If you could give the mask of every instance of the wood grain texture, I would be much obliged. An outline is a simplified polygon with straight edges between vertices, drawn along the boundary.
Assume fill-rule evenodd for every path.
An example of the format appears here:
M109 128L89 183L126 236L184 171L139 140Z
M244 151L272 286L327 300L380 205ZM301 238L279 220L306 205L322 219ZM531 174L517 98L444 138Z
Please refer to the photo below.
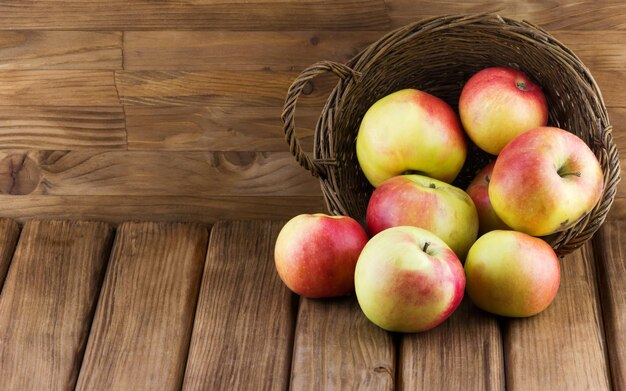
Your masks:
M118 106L120 103L116 89L113 72L109 71L75 70L9 70L0 72L0 106L17 106L21 105L30 106Z
M459 307L448 320L436 328L423 333L402 335L400 340L398 386L399 390L419 390L423 389L444 390L505 390L504 365L501 335L496 317L479 310L466 297Z
M301 298L295 335L290 388L294 390L395 390L395 351L391 333L387 333L370 322L360 309L355 297L334 299L316 300Z
M19 197L0 195L0 216L12 218L20 222L35 218L62 219L83 219L104 221L117 224L130 220L155 221L184 221L211 224L219 220L262 219L289 219L301 213L327 213L320 190L314 196L227 196L211 197L165 196L148 197L144 196L61 196L47 195Z
M599 71L615 71L626 70L626 30L622 31L616 31L612 30L600 31L559 30L549 32L555 37L573 51L583 62L591 70L592 74Z
M285 140L282 121L280 119L282 109L278 107L241 107L233 108L210 106L184 106L152 107L130 106L125 108L128 133L128 150L180 151L242 151L288 151L288 145ZM312 151L315 124L320 114L321 109L304 107L297 111L297 135L305 151Z
M92 196L96 195L151 196L188 196L197 197L230 195L285 196L307 196L319 194L319 181L298 165L289 152L179 152L75 151L0 151L0 192L5 194L72 195Z
M593 242L595 251L597 255L598 277L602 307L603 319L606 335L606 343L608 350L613 390L619 390L626 389L626 314L624 310L626 306L626 228L623 220L605 223L594 238Z
M389 25L384 2L380 0L317 0L302 2L295 0L257 0L253 2L242 0L229 1L221 0L190 0L183 2L172 0L164 0L156 2L149 0L137 0L130 2L123 0L112 0L105 2L97 0L49 0L24 2L20 0L11 0L0 3L0 29L76 29L117 30L162 29L258 30L321 29L343 30L348 29L381 29Z
M35 390L40 389L73 390L80 366L110 246L111 230L106 224L99 223L56 221L32 221L25 224L0 299L0 376L3 390Z
M0 292L2 291L2 287L4 283L7 272L9 268L17 240L20 232L18 225L15 221L4 218L0 220Z
M0 149L32 149L55 150L108 149L126 149L125 115L122 106L106 107L92 107L76 106L72 107L40 106L0 106Z
M206 250L209 232L203 227L187 224L127 223L121 225L118 230L110 263L104 282L76 389L81 390L109 389L124 390L179 390L182 381Z
M225 71L116 71L116 80L122 103L127 106L157 106L190 105L232 107L249 106L269 106L282 107L289 87L299 72L247 71L243 72ZM312 88L307 88L299 102L299 106L322 106L337 81L336 77L328 75L330 77L319 77L309 83Z
M605 348L604 335L593 254L589 243L567 257L561 262L561 284L555 299L548 309L534 317L508 320L505 326L503 337L504 343L506 382L507 390L570 390L575 389L610 390L610 383Z
M296 298L280 280L274 266L273 255L274 244L283 222L219 222L212 229L209 247L195 321L183 388L185 390L252 390L287 389L291 362Z
M0 31L0 69L112 69L122 69L122 32L57 31L45 31L11 30L9 31Z
M261 70L286 71L300 70L320 60L328 60L346 62L364 48L384 35L385 31L319 31L265 31L253 32L231 31L161 31L129 32L124 35L124 69L129 70L214 70L242 71Z
M497 13L503 16L519 19L528 20L549 30L565 29L588 30L626 30L626 4L617 0L604 0L600 2L589 0L583 1L553 0L549 1L537 0L532 0L521 2L513 0L497 0L486 3L480 0L473 0L460 2L448 0L439 1L431 0L416 2L409 0L385 0L392 27L399 27L407 23L427 17L451 14Z

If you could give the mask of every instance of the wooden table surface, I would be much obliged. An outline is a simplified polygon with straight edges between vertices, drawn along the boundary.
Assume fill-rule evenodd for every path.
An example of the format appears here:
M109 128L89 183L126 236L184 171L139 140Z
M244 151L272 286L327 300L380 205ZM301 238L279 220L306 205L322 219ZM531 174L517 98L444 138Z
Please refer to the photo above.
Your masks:
M301 300L282 285L273 266L273 245L284 218L325 210L318 182L295 163L283 138L280 114L288 85L303 68L319 60L345 61L390 30L425 17L459 13L493 12L539 24L572 49L590 69L603 93L625 168L626 161L626 3L619 0L587 1L534 1L284 0L133 0L12 0L0 2L0 334L0 389L5 390L141 390L353 389L358 390L626 390L626 182L622 182L607 221L590 243L562 260L562 283L555 302L543 314L527 319L495 318L465 302L443 326L418 335L387 334L365 319L354 299ZM323 77L315 80L298 107L299 132L308 151L312 148L314 123L335 80Z
M438 328L419 334L401 334L384 332L365 318L353 297L325 300L300 299L283 285L274 268L273 247L283 222L266 220L217 222L210 230L198 224L139 222L122 223L115 231L107 223L68 221L28 221L19 232L16 222L0 219L0 298L0 377L3 390L286 390L396 390L626 390L626 226L619 221L608 222L590 244L562 260L562 282L555 301L542 314L526 319L499 318L478 310L466 298L457 311Z

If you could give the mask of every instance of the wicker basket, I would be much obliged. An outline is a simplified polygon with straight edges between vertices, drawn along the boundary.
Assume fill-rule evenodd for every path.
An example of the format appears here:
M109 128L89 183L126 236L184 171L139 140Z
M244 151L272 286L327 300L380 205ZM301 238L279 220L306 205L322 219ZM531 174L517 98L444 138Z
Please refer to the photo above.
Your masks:
M579 247L596 232L604 220L613 201L619 179L619 158L611 133L612 129L601 93L589 71L574 53L542 29L529 23L485 14L466 16L447 16L428 19L392 31L365 49L345 64L323 61L310 66L299 75L289 89L283 112L284 131L292 153L300 164L318 178L330 213L348 215L363 222L368 201L373 189L361 171L356 156L355 141L361 119L370 106L385 95L403 88L416 88L440 97L456 109L460 91L470 76L479 70L492 66L510 66L523 71L543 87L549 107L549 124L571 131L584 140L596 154L604 173L605 188L601 199L594 209L568 230L544 238L562 256ZM316 126L313 159L304 153L296 136L294 117L297 99L308 81L325 72L332 72L340 78L327 100ZM480 168L494 158L470 144L466 164L453 184L464 189Z

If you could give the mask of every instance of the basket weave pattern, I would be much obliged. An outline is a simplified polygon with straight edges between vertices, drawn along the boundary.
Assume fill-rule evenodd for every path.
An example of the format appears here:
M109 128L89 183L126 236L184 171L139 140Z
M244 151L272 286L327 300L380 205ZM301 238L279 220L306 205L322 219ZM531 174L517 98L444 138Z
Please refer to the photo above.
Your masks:
M614 199L620 171L618 153L612 137L612 129L601 93L589 71L574 53L541 28L524 21L518 21L494 15L471 15L438 17L420 21L388 33L345 64L323 61L315 64L303 71L289 89L283 113L285 135L291 151L298 162L320 180L322 191L330 214L349 215L363 222L368 201L373 189L361 171L356 156L355 142L360 122L368 108L383 96L404 88L415 88L432 94L444 100L458 112L457 102L463 85L476 71L493 66L507 66L520 69L543 88L549 107L549 125L565 129L575 134L587 143L600 162L604 175L604 192L597 206L569 229L545 238L561 256L578 248L594 234L603 222ZM338 83L331 93L322 111L316 127L313 158L303 152L295 133L295 111L297 99L305 85L313 78L328 71L340 77ZM469 143L468 156L464 167L453 184L465 189L478 171L494 158Z

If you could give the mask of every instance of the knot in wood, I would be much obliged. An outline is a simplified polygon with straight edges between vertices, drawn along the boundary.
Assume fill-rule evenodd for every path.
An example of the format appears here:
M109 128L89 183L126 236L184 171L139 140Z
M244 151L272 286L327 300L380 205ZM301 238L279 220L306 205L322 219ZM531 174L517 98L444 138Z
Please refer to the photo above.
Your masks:
M39 184L41 176L41 171L37 163L25 154L13 154L6 157L0 161L0 192L4 194L17 195L26 195L31 193L36 189Z

